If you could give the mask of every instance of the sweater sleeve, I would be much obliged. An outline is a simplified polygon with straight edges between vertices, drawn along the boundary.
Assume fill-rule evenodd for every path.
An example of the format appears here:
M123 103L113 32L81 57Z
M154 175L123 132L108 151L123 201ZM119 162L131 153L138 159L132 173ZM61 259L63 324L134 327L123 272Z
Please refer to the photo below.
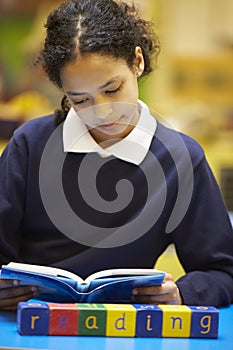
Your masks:
M23 218L25 195L25 186L27 179L27 150L26 143L21 138L13 136L12 138L3 152L0 159L0 266L5 263L9 262L9 260L16 260L17 258L20 241L20 235L21 225Z
M211 305L219 306L228 305L233 302L233 232L231 224L219 187L204 156L194 170L194 185L192 197L188 210L182 222L174 233L173 240L175 244L178 256L186 272L187 273L176 282L182 295L184 303L190 305Z

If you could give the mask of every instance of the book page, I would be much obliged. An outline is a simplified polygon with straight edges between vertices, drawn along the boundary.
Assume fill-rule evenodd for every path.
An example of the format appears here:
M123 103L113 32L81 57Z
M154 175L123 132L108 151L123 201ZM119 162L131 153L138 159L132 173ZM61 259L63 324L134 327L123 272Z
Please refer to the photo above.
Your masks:
M109 269L100 271L93 274L88 277L84 282L88 284L89 283L93 280L95 279L106 278L112 278L121 276L122 277L126 277L153 275L161 274L162 271L161 271L154 269L147 269L141 268L143 269L135 268L123 268L119 269Z
M49 276L60 277L65 277L73 280L81 284L84 282L83 279L75 274L60 268L51 267L39 265L28 264L11 262L10 263L6 265L6 267L12 269L20 271L27 272L35 273Z

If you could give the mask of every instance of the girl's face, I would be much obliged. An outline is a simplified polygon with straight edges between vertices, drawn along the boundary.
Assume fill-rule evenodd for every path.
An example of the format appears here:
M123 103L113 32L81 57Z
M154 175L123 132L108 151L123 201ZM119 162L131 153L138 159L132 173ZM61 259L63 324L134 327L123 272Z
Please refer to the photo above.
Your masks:
M106 56L95 54L89 54L80 57L76 60L67 64L61 71L61 78L64 91L78 115L83 121L96 141L100 143L105 141L114 142L128 135L137 122L139 115L138 99L137 66L135 66L135 72L129 68L125 61L121 59L116 59ZM142 65L140 57L135 62Z

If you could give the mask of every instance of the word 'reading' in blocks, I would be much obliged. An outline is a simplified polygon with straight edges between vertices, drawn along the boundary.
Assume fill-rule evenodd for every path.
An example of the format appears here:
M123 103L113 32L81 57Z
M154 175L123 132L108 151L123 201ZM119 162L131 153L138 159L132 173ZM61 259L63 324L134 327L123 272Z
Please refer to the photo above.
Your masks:
M66 304L31 302L22 302L18 304L17 319L18 332L22 335L62 335L85 336L128 337L155 337L159 338L164 337L189 338L218 338L219 311L215 307L207 306L164 305L136 304L92 304L76 303Z

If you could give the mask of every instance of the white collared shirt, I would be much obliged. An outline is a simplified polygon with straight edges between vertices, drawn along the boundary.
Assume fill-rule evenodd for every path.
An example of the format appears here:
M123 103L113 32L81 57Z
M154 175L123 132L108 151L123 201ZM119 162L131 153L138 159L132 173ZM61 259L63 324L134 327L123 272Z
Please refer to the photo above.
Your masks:
M126 137L112 145L104 149L98 145L89 132L86 126L77 114L73 108L71 108L63 125L63 142L64 152L85 153L96 152L102 157L114 156L119 159L138 165L143 161L147 154L153 137L157 127L157 123L154 117L151 116L148 106L143 102L139 100L139 103L141 107L141 111L139 119L135 127Z

